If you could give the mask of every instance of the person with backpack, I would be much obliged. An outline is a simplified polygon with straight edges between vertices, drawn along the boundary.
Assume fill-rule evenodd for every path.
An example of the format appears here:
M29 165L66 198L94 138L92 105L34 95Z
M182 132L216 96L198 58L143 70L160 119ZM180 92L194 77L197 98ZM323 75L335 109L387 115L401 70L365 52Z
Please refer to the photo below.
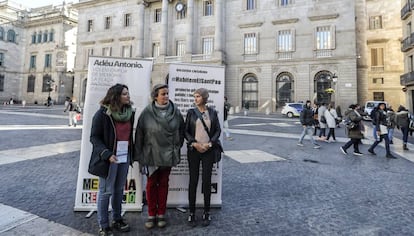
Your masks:
M387 109L387 113L386 119L387 117L388 136L390 144L394 144L393 142L393 138L394 130L396 125L395 118L396 115L394 111L391 106Z
M396 126L399 130L400 128L403 135L403 150L409 150L407 147L408 136L409 130L410 119L410 115L408 111L404 106L400 105L395 115L395 120Z
M345 113L345 121L349 123L346 128L347 128L347 132L350 139L345 145L340 147L341 152L346 155L348 154L347 150L352 144L354 149L353 155L360 156L364 155L359 150L359 145L360 141L363 137L361 130L360 124L363 119L362 115L358 112L358 105L354 104L350 104L349 108Z
M383 140L385 140L386 153L386 157L389 158L396 159L396 157L391 154L389 141L388 134L387 122L386 113L385 108L386 110L386 104L384 103L379 103L378 105L378 109L374 116L373 123L375 123L376 133L379 136L379 140L376 140L367 151L373 155L377 155L374 151L375 147Z

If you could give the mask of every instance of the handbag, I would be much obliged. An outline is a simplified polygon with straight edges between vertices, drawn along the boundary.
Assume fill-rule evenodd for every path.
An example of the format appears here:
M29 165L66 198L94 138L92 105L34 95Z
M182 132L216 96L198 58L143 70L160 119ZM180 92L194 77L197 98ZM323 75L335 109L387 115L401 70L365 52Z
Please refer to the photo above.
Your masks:
M322 123L326 124L327 123L326 119L324 115L322 115L320 121Z
M220 162L221 160L221 154L224 152L221 144L220 140L216 141L218 142L212 143L213 144L212 148L207 152L211 152L213 154L214 158L214 163ZM211 135L207 126L205 123L205 122L200 111L196 108L194 109L198 118L199 118L203 125L205 130L207 133L210 139L211 139Z

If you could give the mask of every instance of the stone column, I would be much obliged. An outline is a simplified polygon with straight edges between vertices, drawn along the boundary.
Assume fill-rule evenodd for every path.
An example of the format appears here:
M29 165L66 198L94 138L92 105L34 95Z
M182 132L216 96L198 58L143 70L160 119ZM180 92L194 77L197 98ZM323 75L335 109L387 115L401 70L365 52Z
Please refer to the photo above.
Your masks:
M137 46L137 57L139 58L143 58L144 52L144 31L145 13L145 9L144 2L140 2L142 3L138 3L138 18L139 16L138 25Z
M161 26L162 33L161 31L160 46L160 56L166 56L167 54L167 44L168 26L168 0L162 0L162 5L161 22L162 28Z
M215 31L214 50L217 51L222 51L223 24L223 16L222 18L223 12L223 0L216 0L215 13L215 18L216 22L215 27Z
M186 54L192 55L193 43L193 36L194 18L194 0L188 0L187 3L187 9L186 7L187 15L187 23L188 27L187 36L186 42L187 40L186 47Z

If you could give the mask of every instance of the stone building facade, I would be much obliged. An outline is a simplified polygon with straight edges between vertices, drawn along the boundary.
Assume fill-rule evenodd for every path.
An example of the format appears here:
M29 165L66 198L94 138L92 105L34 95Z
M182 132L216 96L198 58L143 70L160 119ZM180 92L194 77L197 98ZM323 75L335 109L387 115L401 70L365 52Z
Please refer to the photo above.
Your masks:
M387 101L395 110L401 104L405 105L406 101L405 94L400 83L400 75L404 72L403 54L400 49L401 45L402 33L400 15L400 8L401 4L399 0L394 1L382 0L366 0L367 18L367 24L365 32L366 33L368 57L367 56L368 74L367 78L368 86L366 100L373 100Z
M74 61L76 53L77 14L70 5L65 4L58 6L47 6L38 8L28 9L10 1L2 1L0 4L0 19L4 21L3 31L9 26L15 27L16 35L15 33L14 44L8 39L0 40L0 51L4 51L4 62L5 66L1 69L6 73L3 79L3 91L0 90L0 100L8 99L12 97L16 100L31 103L44 103L49 95L55 103L63 103L66 97L71 97L73 93L73 75ZM6 18L5 16L17 16L14 19L10 17Z
M240 106L248 101L251 108L261 110L267 108L273 111L286 102L313 100L319 102L334 102L338 105L345 106L357 101L357 89L358 85L357 72L355 5L353 1L327 0L269 0L265 1L249 0L166 0L128 1L110 0L101 1L91 0L81 1L75 5L79 14L78 48L75 70L75 80L74 95L83 100L87 77L87 55L122 57L153 58L155 63L152 78L153 83L164 82L168 75L168 63L175 62L226 65L226 94L233 105ZM180 9L180 4L184 4L183 10Z
M414 19L413 15L414 5L414 1L410 0L401 0L401 12L400 18L402 22L402 28L403 36L401 46L401 50L404 54L404 73L400 77L400 82L406 95L406 101L407 107L412 113L414 110L414 33L412 26Z

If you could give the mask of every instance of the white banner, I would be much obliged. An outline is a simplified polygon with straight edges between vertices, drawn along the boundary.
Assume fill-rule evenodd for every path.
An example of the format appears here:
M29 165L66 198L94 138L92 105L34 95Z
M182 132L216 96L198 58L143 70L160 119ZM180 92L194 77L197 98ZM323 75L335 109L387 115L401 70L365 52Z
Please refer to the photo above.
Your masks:
M99 182L99 177L89 174L88 169L89 162L92 151L92 145L90 142L90 137L91 125L93 116L100 106L99 101L104 98L108 89L117 83L126 84L129 88L129 92L133 103L133 108L136 108L134 130L139 115L148 104L151 90L150 85L150 81L153 63L152 60L140 60L121 58L93 57L89 58L87 88L84 107L82 137L78 177L74 211L87 211L96 210L97 204L97 197ZM135 162L133 168L129 168L127 180L124 191L123 210L132 211L142 211L142 179L137 162Z
M169 95L171 100L178 106L185 118L188 109L194 107L194 103L193 92L199 88L206 88L209 92L209 97L207 105L217 110L221 126L223 125L224 93L224 85L225 71L223 66L213 66L193 64L171 64L169 70ZM169 184L169 190L167 204L170 206L188 206L188 195L189 175L187 159L187 148L185 143L182 149L182 156L181 163L172 169ZM222 182L222 162L219 162L219 165L215 164L213 168L211 190L212 188L211 203L212 206L221 206ZM203 195L201 191L201 178L200 176L197 191L197 196L196 205L203 206Z

